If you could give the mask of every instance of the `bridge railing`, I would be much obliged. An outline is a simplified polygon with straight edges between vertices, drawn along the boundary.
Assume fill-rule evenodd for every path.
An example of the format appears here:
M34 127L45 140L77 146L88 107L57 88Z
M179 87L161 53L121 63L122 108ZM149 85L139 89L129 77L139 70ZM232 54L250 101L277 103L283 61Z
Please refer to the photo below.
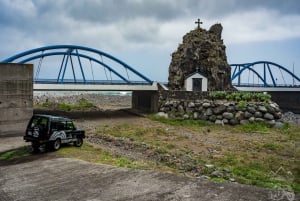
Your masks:
M73 84L77 85L75 84L95 85L99 84L104 85L149 85L149 83L145 81L132 81L129 83L125 81L121 80L86 80L80 79L82 80L77 79L76 82L72 79L64 79L63 82L57 82L57 79L37 79L39 80L34 80L34 83L37 84Z
M244 83L239 83L241 84L236 83L232 83L233 86L244 87L255 87L268 88L272 87L283 88L299 88L300 86L300 85L292 85L278 84L275 86L265 86L264 84L260 84Z

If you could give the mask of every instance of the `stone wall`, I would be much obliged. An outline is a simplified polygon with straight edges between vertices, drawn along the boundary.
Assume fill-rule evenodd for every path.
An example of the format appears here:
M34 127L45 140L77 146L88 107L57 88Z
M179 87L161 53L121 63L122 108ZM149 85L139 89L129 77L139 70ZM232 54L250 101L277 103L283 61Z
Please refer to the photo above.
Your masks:
M280 120L282 116L281 110L277 104L273 102L268 103L260 102L238 102L222 100L215 100L215 101L207 99L209 93L178 91L160 91L159 102L159 115L172 118L180 118L187 119L204 120L212 122L216 124L228 124L232 125L241 124L245 124L251 122L265 122L273 126L280 126L283 124Z
M33 97L33 65L21 64L1 63L0 66L0 124L0 135L12 135L24 133L27 124L33 112L33 105L32 101Z

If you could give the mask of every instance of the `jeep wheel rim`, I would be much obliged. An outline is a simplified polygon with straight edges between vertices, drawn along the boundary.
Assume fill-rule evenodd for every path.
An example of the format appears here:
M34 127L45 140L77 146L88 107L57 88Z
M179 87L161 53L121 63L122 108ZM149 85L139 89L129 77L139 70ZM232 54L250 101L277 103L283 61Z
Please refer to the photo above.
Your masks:
M54 143L54 149L57 150L60 148L61 144L60 139L57 139Z
M75 141L75 146L79 147L82 146L83 142L82 138L77 138L76 143Z

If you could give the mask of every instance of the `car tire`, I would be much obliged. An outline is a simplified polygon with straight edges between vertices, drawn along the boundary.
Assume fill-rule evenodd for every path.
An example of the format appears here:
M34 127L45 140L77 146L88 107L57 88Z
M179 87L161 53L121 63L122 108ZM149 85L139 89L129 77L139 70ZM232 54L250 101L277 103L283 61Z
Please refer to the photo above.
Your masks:
M52 143L48 142L45 144L45 147L47 151L51 151L53 148L53 147Z
M58 137L53 143L53 147L52 145L54 151L56 151L60 149L61 145L61 141Z
M83 139L80 137L78 137L74 143L74 146L79 147L81 147L83 144Z

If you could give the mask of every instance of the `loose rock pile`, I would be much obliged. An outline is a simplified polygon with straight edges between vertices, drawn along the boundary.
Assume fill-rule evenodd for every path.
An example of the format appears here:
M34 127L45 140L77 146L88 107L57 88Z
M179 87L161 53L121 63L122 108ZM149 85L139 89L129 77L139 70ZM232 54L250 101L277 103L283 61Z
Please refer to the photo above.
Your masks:
M61 94L57 93L55 94L45 93L47 94L35 94L33 98L34 104L37 105L47 102L56 103L58 103L77 104L80 99L87 99L88 101L92 103L99 108L104 109L108 107L119 108L127 107L131 107L131 96L106 95L100 94Z
M283 124L281 119L282 115L281 110L277 104L273 102L268 103L258 102L239 102L217 101L207 100L202 100L188 101L170 100L165 102L161 105L159 114L157 115L161 116L174 118L193 119L197 120L198 119L209 121L221 125L228 124L233 125L242 124L246 124L250 122L265 122L272 126L281 127Z
M289 111L284 113L283 114L281 120L285 122L292 123L300 125L300 115L298 114L294 114L293 112Z

